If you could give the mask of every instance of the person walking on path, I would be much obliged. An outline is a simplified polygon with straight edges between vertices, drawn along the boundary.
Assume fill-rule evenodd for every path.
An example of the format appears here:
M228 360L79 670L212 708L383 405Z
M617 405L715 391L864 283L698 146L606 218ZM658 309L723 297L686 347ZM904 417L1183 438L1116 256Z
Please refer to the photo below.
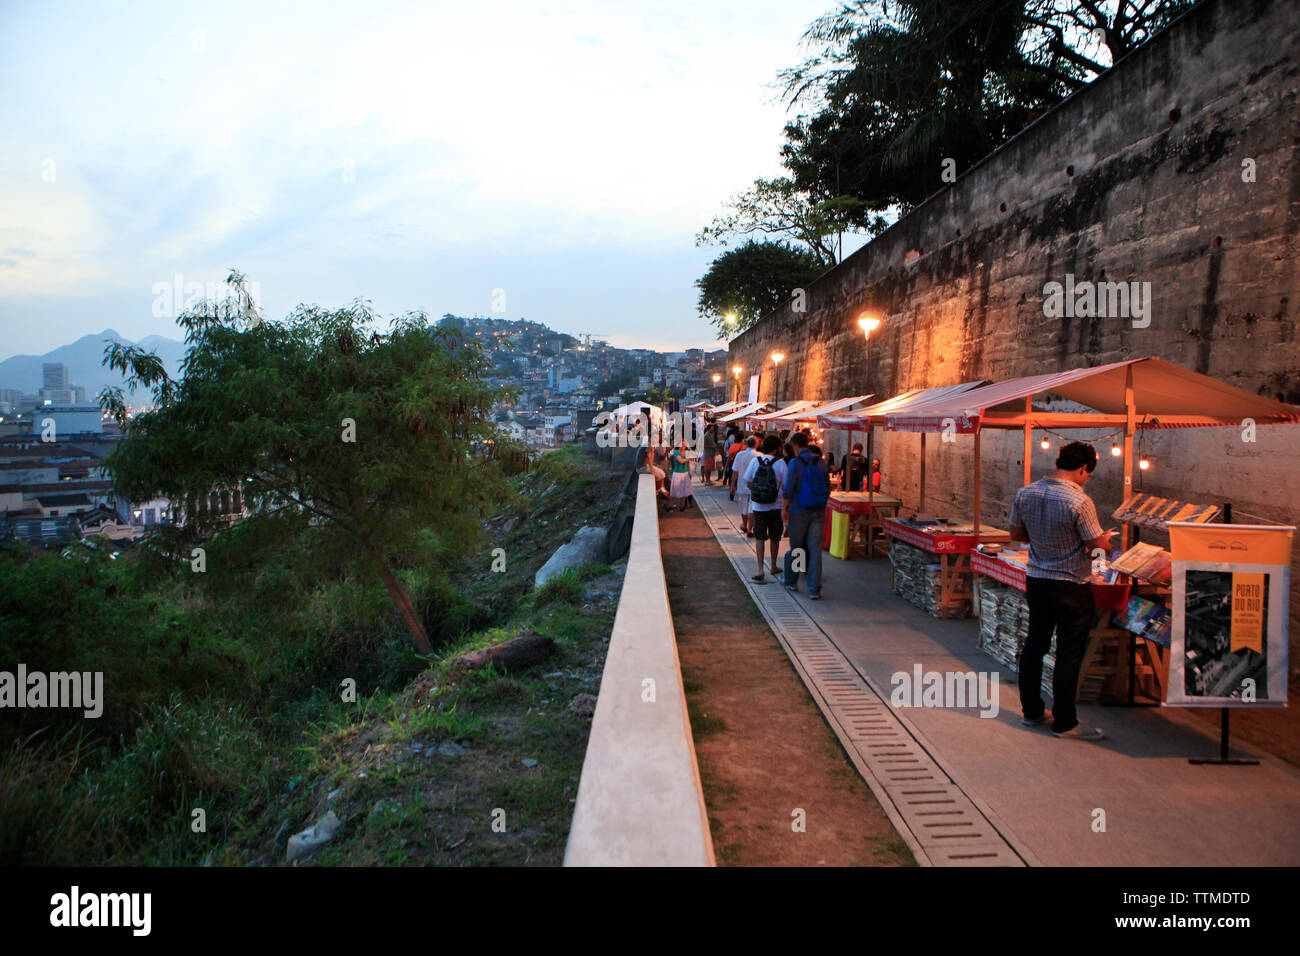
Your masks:
M712 479L718 452L718 444L715 424L711 422L704 427L703 444L703 460L701 470L702 480L705 485L713 485Z
M742 533L751 538L755 536L752 527L751 497L750 490L747 484L737 478L735 482L733 496L736 501L741 521ZM757 456L757 440L752 436L747 439L742 449L735 457L735 470L737 474L744 474L751 460Z
M829 478L819 447L809 446L807 434L800 432L790 437L796 453L787 470L783 493L783 517L789 529L790 547L785 557L783 582L789 591L797 591L799 576L798 564L803 563L807 570L807 583L810 600L821 600L821 565L825 512L830 491Z
M778 575L777 558L784 530L780 496L786 473L786 465L779 453L783 444L777 435L769 435L763 442L761 453L751 459L739 481L749 489L751 499L752 528L755 539L758 573L750 579L757 583L765 585L764 562L765 542L771 541L770 571L773 576Z
M1109 554L1111 532L1103 532L1093 501L1083 489L1098 464L1097 450L1084 442L1073 442L1060 449L1055 472L1018 490L1009 517L1011 539L1029 543L1027 572L1028 634L1018 662L1022 723L1029 725L1045 724L1048 718L1041 692L1043 659L1056 632L1056 661L1053 679L1052 731L1057 737L1093 741L1104 738L1102 729L1079 725L1076 709L1077 686L1088 637L1096 615L1090 580L1094 548Z
M692 487L690 470L692 461L695 457L689 450L684 437L668 457L672 468L669 511L673 510L674 503L678 505L678 510L686 511L686 501L692 494Z

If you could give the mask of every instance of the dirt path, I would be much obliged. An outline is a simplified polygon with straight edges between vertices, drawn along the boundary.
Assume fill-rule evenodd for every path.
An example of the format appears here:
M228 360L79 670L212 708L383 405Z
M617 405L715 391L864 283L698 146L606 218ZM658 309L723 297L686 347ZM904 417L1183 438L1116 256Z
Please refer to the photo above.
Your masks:
M867 786L854 769L696 508L661 518L661 544L688 705L717 860L720 865L910 865L914 861ZM806 831L797 833L798 810L802 810Z

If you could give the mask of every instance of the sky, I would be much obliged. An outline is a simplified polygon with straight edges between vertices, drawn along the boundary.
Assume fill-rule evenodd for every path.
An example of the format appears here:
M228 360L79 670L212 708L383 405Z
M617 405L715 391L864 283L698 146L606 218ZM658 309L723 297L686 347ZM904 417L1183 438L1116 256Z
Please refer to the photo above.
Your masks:
M268 319L284 316L301 302L336 308L363 297L384 315L412 311L525 318L623 346L673 350L714 345L715 333L697 313L695 281L722 248L696 246L694 238L732 195L759 177L777 176L786 111L775 86L777 72L800 61L802 32L833 0L691 0L570 2L252 3L30 3L0 0L0 245L0 356L42 352L109 327L134 341L152 333L180 338L174 317L186 290L221 282L233 266L246 274Z

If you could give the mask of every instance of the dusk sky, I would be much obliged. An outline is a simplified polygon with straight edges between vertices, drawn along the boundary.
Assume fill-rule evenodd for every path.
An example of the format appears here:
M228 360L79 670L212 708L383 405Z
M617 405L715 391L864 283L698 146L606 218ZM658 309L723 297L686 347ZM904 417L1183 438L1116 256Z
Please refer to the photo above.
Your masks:
M0 356L42 352L110 326L132 340L153 333L181 337L173 318L153 315L158 283L219 283L234 266L259 285L265 316L278 319L302 300L333 308L366 296L379 311L522 316L574 334L590 332L617 345L673 349L709 346L715 336L696 312L695 280L721 248L695 246L694 237L732 195L760 176L777 176L785 113L773 86L778 71L799 61L805 25L835 5L829 0L672 0L660 3L582 2L531 4L520 2L281 4L259 3L0 3L0 118L7 146L0 156Z

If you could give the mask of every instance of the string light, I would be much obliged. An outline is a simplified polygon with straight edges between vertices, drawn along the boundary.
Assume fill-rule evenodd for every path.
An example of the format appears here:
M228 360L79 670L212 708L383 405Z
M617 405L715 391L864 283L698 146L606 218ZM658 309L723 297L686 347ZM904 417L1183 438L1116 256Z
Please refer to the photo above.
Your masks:
M1112 443L1111 452L1112 456L1116 457L1120 457L1122 454L1122 450L1117 443Z
M1040 447L1044 450L1050 450L1051 446L1050 440L1045 436L1040 443Z
M1150 462L1147 458L1142 458L1139 462L1139 468L1144 471L1150 469Z

